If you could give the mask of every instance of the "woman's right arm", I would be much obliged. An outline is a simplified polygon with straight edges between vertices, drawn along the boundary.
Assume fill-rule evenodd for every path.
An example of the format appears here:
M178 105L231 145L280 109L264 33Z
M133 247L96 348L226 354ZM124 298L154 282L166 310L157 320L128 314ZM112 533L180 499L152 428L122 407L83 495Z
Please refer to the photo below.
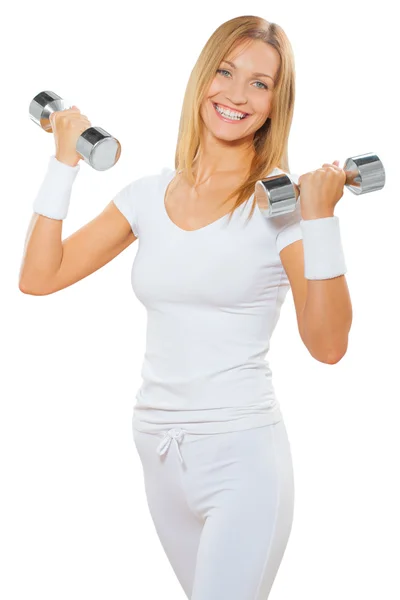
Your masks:
M112 200L98 216L62 242L62 218L56 218L64 212L57 209L55 218L45 216L49 206L46 205L46 212L38 211L34 213L28 228L19 279L19 289L24 293L34 295L48 295L69 286L94 272L109 262L136 239L125 210L120 211ZM64 174L71 183L70 173L63 172L59 163L64 163L70 167L75 167L82 158L76 151L77 139L91 124L86 115L82 115L77 106L70 108L50 114L50 122L55 141L56 151L55 156L56 162L51 164L51 173L52 183L45 189L50 201L53 191L54 179L61 175L60 194L67 192L62 189ZM39 202L39 209L44 207Z
M48 295L65 288L88 276L109 262L138 238L133 233L129 223L125 217L115 205L112 200L99 215L64 240L61 239L62 229L62 221L53 219L34 213L28 229L22 263L19 278L19 289L24 293L34 295Z

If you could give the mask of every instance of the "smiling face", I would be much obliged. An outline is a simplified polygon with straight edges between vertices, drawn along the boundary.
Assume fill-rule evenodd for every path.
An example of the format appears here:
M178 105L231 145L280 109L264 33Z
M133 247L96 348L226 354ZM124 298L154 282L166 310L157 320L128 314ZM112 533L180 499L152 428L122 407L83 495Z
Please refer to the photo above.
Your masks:
M250 43L246 39L221 62L218 69L201 106L200 114L205 126L206 132L217 138L228 142L236 140L253 139L255 132L264 124L270 113L274 91L274 84L280 63L280 57L277 51L270 45L258 40L254 40ZM221 110L228 112L230 108L233 112L221 114ZM246 113L245 118L238 118Z

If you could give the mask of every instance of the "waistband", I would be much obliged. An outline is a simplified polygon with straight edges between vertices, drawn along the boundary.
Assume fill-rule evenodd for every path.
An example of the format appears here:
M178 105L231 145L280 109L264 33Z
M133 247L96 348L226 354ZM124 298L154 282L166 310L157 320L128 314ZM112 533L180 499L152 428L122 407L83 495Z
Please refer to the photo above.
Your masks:
M163 411L163 421L158 420L160 411L149 410L145 413L142 409L139 416L135 406L132 421L132 427L138 431L156 435L162 435L162 439L155 451L161 456L167 452L172 442L175 446L182 464L184 463L182 455L180 451L180 445L184 438L185 434L204 435L232 432L261 427L274 424L283 420L283 416L279 406L275 406L273 410L265 413L249 414L239 418L216 421L206 421L196 422L183 420L188 417L182 416L181 411Z
M199 420L195 420L195 411L180 411L145 409L134 406L132 421L133 426L136 430L147 433L162 434L172 429L180 429L184 430L188 433L196 435L206 435L231 432L274 424L284 419L279 404L266 411L251 413L247 413L243 415L234 412L229 413L216 410L200 413Z

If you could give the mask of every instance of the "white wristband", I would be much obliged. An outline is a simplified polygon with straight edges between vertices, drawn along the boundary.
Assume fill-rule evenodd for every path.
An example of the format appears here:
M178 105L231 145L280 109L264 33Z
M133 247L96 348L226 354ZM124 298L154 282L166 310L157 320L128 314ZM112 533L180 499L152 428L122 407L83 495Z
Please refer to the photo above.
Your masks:
M305 278L312 280L330 279L345 274L347 271L340 235L339 220L337 216L306 220L301 220L300 223L303 239L304 259L305 266L304 273Z
M38 214L57 220L62 220L66 218L68 211L73 184L80 169L79 163L73 167L61 162L53 154L50 158L46 175L33 204L33 211Z

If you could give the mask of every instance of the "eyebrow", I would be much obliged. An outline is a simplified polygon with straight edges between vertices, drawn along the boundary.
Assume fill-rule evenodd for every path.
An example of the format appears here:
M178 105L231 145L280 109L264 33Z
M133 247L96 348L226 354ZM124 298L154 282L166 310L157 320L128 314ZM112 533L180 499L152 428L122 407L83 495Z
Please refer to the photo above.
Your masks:
M259 76L271 78L273 82L275 80L270 75L262 73L257 72L252 74L254 75L253 76L259 77ZM228 64L235 69L236 69L236 65L232 62L224 59L220 62L224 62Z

